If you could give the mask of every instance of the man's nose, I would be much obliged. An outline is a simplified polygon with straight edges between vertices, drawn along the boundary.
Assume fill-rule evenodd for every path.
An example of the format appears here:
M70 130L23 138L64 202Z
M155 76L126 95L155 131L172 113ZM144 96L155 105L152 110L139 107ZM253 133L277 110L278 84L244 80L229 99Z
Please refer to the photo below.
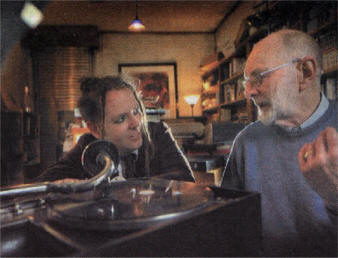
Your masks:
M253 86L251 82L249 81L248 81L245 86L245 89L244 93L246 98L249 99L259 94L258 93L257 87Z
M138 115L131 114L130 116L129 123L129 127L132 128L137 128L141 123L141 117L142 116Z

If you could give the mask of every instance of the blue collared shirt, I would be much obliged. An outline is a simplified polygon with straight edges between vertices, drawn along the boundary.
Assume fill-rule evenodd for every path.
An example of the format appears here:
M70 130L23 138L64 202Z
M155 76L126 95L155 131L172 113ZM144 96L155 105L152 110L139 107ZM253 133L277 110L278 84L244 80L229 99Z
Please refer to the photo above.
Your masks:
M321 99L319 104L314 113L306 120L299 126L295 127L281 126L278 126L282 128L286 131L291 132L297 132L302 130L310 126L316 122L327 110L329 106L329 102L325 96L325 95L321 93Z
M324 94L321 93L321 100L319 105L313 114L305 121L300 125L300 128L303 129L307 127L308 127L313 124L325 113L329 106L329 103L327 99Z

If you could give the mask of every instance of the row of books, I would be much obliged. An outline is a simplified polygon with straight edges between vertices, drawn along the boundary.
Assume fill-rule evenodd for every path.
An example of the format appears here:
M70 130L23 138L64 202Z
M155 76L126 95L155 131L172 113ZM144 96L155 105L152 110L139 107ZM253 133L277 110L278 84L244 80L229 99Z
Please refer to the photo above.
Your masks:
M308 32L314 31L318 29L321 26L329 22L333 22L337 19L336 8L334 8L334 1L332 1L332 7L331 9L329 5L316 6L315 4L313 7L307 14L308 15L308 19L306 24L306 28ZM326 1L321 1L324 2Z
M203 109L208 109L216 107L219 103L219 98L217 93L215 96L216 97L208 97L204 99L203 99L201 104Z
M236 57L232 59L230 66L230 76L233 76L243 72L245 67L246 62L246 58L243 57L243 58Z
M318 38L318 42L322 51L329 50L327 49L337 48L337 32L336 30L332 30L327 32L326 33L320 34Z
M323 53L323 59L322 57L323 63L323 71L326 72L334 70L337 70L338 66L338 50L337 48L333 48L324 52Z
M242 57L243 58L237 57L233 57L230 62L225 62L227 63L222 64L221 69L221 80L225 80L239 74L243 72L245 67L246 62L246 58Z
M230 103L236 101L241 100L245 98L244 94L243 79L241 78L236 81L236 82L224 85L224 103Z
M329 100L337 100L338 98L337 93L338 82L337 78L327 78L323 84L321 85L322 89L322 91L326 96Z

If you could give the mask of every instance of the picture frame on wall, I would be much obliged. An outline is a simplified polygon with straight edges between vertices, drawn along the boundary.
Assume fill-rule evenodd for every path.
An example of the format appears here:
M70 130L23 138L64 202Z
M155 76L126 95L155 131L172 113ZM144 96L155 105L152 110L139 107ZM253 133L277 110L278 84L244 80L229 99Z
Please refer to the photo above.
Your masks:
M177 105L178 100L177 87L177 80L176 63L122 63L118 65L118 70L121 75L131 79L136 87L138 92L140 92L142 100L146 108L147 114L161 114L161 118L166 119L173 119L177 118Z

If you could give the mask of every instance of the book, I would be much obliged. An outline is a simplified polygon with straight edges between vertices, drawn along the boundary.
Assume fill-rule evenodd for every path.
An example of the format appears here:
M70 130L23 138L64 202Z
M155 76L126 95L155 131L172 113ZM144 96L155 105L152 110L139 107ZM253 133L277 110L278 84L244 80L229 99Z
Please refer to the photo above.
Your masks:
M336 100L337 98L337 80L334 78L328 78L326 81L326 95L329 100Z

